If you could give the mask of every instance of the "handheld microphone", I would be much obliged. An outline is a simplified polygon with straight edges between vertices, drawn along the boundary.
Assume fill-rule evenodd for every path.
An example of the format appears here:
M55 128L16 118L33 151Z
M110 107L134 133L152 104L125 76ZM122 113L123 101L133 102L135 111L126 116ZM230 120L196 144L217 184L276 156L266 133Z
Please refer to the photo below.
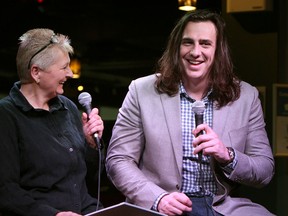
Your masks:
M78 97L78 102L82 105L86 112L88 116L88 120L92 109L91 106L92 98L90 94L86 92L82 92ZM95 135L93 135L98 148L100 150L101 145L99 137L97 132L95 133L93 134Z
M192 105L192 111L194 112L195 116L195 123L196 123L195 127L196 127L201 124L203 123L203 119L205 108L205 103L202 101L195 101ZM202 156L202 151L200 151L199 154L199 160L201 160ZM204 133L202 132L204 131L200 131L196 136L196 137Z
M203 117L205 109L205 103L202 101L195 101L192 105L192 111L193 111L195 115L195 119L196 127L201 124L203 124ZM202 131L197 134L198 137L201 134L203 134L203 131Z
M203 120L205 108L205 103L202 101L195 101L192 105L192 111L193 111L195 115L195 119L196 127L204 122L203 121ZM200 180L201 190L204 194L204 172L202 166L202 156L203 152L201 150L198 154L198 158L200 173ZM196 137L204 133L202 129L196 136Z

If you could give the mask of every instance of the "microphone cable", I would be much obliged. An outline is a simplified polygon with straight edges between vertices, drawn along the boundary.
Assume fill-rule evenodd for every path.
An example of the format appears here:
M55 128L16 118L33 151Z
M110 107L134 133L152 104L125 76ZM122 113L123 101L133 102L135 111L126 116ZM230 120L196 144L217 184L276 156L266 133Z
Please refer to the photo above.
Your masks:
M98 151L98 174L97 193L97 200L96 211L98 211L100 202L100 196L101 184L101 180L102 156L101 151L102 147L101 145L101 141L99 137L97 131L93 136L94 140L96 144L96 148ZM83 107L86 111L88 120L89 120L89 115L91 112L92 107L91 106L92 99L91 95L87 92L82 92L78 97L78 101Z
M101 178L102 158L101 148L98 148L98 176L97 191L97 202L96 211L98 211L99 207L100 200L100 196L101 182ZM102 145L96 145L99 147Z
M96 148L98 152L98 168L97 185L97 200L96 211L98 211L99 210L100 198L101 183L102 161L102 147L100 137L99 139L98 134L94 134L93 137L96 144ZM88 118L89 120L89 117Z

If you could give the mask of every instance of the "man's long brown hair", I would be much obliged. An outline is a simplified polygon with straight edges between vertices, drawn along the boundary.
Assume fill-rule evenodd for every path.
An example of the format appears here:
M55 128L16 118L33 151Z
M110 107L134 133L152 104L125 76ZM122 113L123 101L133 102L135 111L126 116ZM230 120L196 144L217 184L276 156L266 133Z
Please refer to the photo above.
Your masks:
M180 48L182 40L182 34L188 22L203 22L210 21L215 25L217 33L215 57L209 73L209 83L205 92L206 94L212 87L213 91L212 96L218 107L221 107L238 99L240 94L240 81L233 71L233 64L231 58L226 35L225 34L225 22L218 13L207 10L195 10L197 11L188 12L180 19L172 31L169 37L166 49L161 58L160 58L156 67L157 79L155 84L158 91L162 93L166 93L171 96L177 94L179 90L179 85L181 81L182 73L184 73L184 68L180 58Z

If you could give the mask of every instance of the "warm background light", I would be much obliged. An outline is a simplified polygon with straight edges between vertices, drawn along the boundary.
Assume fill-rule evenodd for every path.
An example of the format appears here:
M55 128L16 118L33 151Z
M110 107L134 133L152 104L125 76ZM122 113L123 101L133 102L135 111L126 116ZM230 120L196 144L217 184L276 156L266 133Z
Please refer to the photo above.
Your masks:
M197 0L178 0L178 6L179 10L188 11L196 10L196 6Z
M81 74L81 63L77 58L73 58L72 60L71 58L70 67L73 73L73 78L78 79L76 78L80 78Z
M78 92L79 91L83 91L84 90L84 86L80 85L77 87Z

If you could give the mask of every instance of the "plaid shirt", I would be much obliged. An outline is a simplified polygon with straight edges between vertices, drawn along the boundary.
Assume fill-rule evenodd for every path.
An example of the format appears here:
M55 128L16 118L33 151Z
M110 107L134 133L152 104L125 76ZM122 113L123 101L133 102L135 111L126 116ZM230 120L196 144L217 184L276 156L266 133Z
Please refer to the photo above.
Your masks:
M183 182L181 191L189 196L200 196L204 195L209 196L213 196L217 193L217 188L212 171L210 164L210 156L206 156L202 155L202 160L203 184L203 189L202 186L200 176L201 178L200 163L199 165L198 155L193 155L194 148L192 142L195 137L192 135L192 131L195 127L195 115L192 109L192 104L196 101L189 97L181 82L180 87L181 118L182 126L182 132L183 154L182 180ZM205 104L206 107L204 112L203 121L212 128L213 116L213 101L208 99L208 96L212 93L212 89L202 100ZM237 154L235 151L235 157L233 161L225 166L221 167L225 175L229 176L234 169L237 163ZM167 194L166 192L159 195L153 204L152 209L157 211L157 207L162 197Z
M192 104L196 101L189 97L186 92L182 84L180 86L181 115L182 129L183 157L182 177L183 178L182 191L189 196L197 196L201 191L200 168L198 159L198 155L193 155L194 148L192 142L195 138L192 133L192 131L195 127L195 115L192 109ZM217 189L216 185L210 165L210 157L202 155L202 164L204 188L203 187L202 192L204 189L204 194L210 196L215 194ZM211 91L201 100L206 104L206 108L204 112L204 117L203 122L212 127L213 111L213 100L208 100L208 96L213 91Z

